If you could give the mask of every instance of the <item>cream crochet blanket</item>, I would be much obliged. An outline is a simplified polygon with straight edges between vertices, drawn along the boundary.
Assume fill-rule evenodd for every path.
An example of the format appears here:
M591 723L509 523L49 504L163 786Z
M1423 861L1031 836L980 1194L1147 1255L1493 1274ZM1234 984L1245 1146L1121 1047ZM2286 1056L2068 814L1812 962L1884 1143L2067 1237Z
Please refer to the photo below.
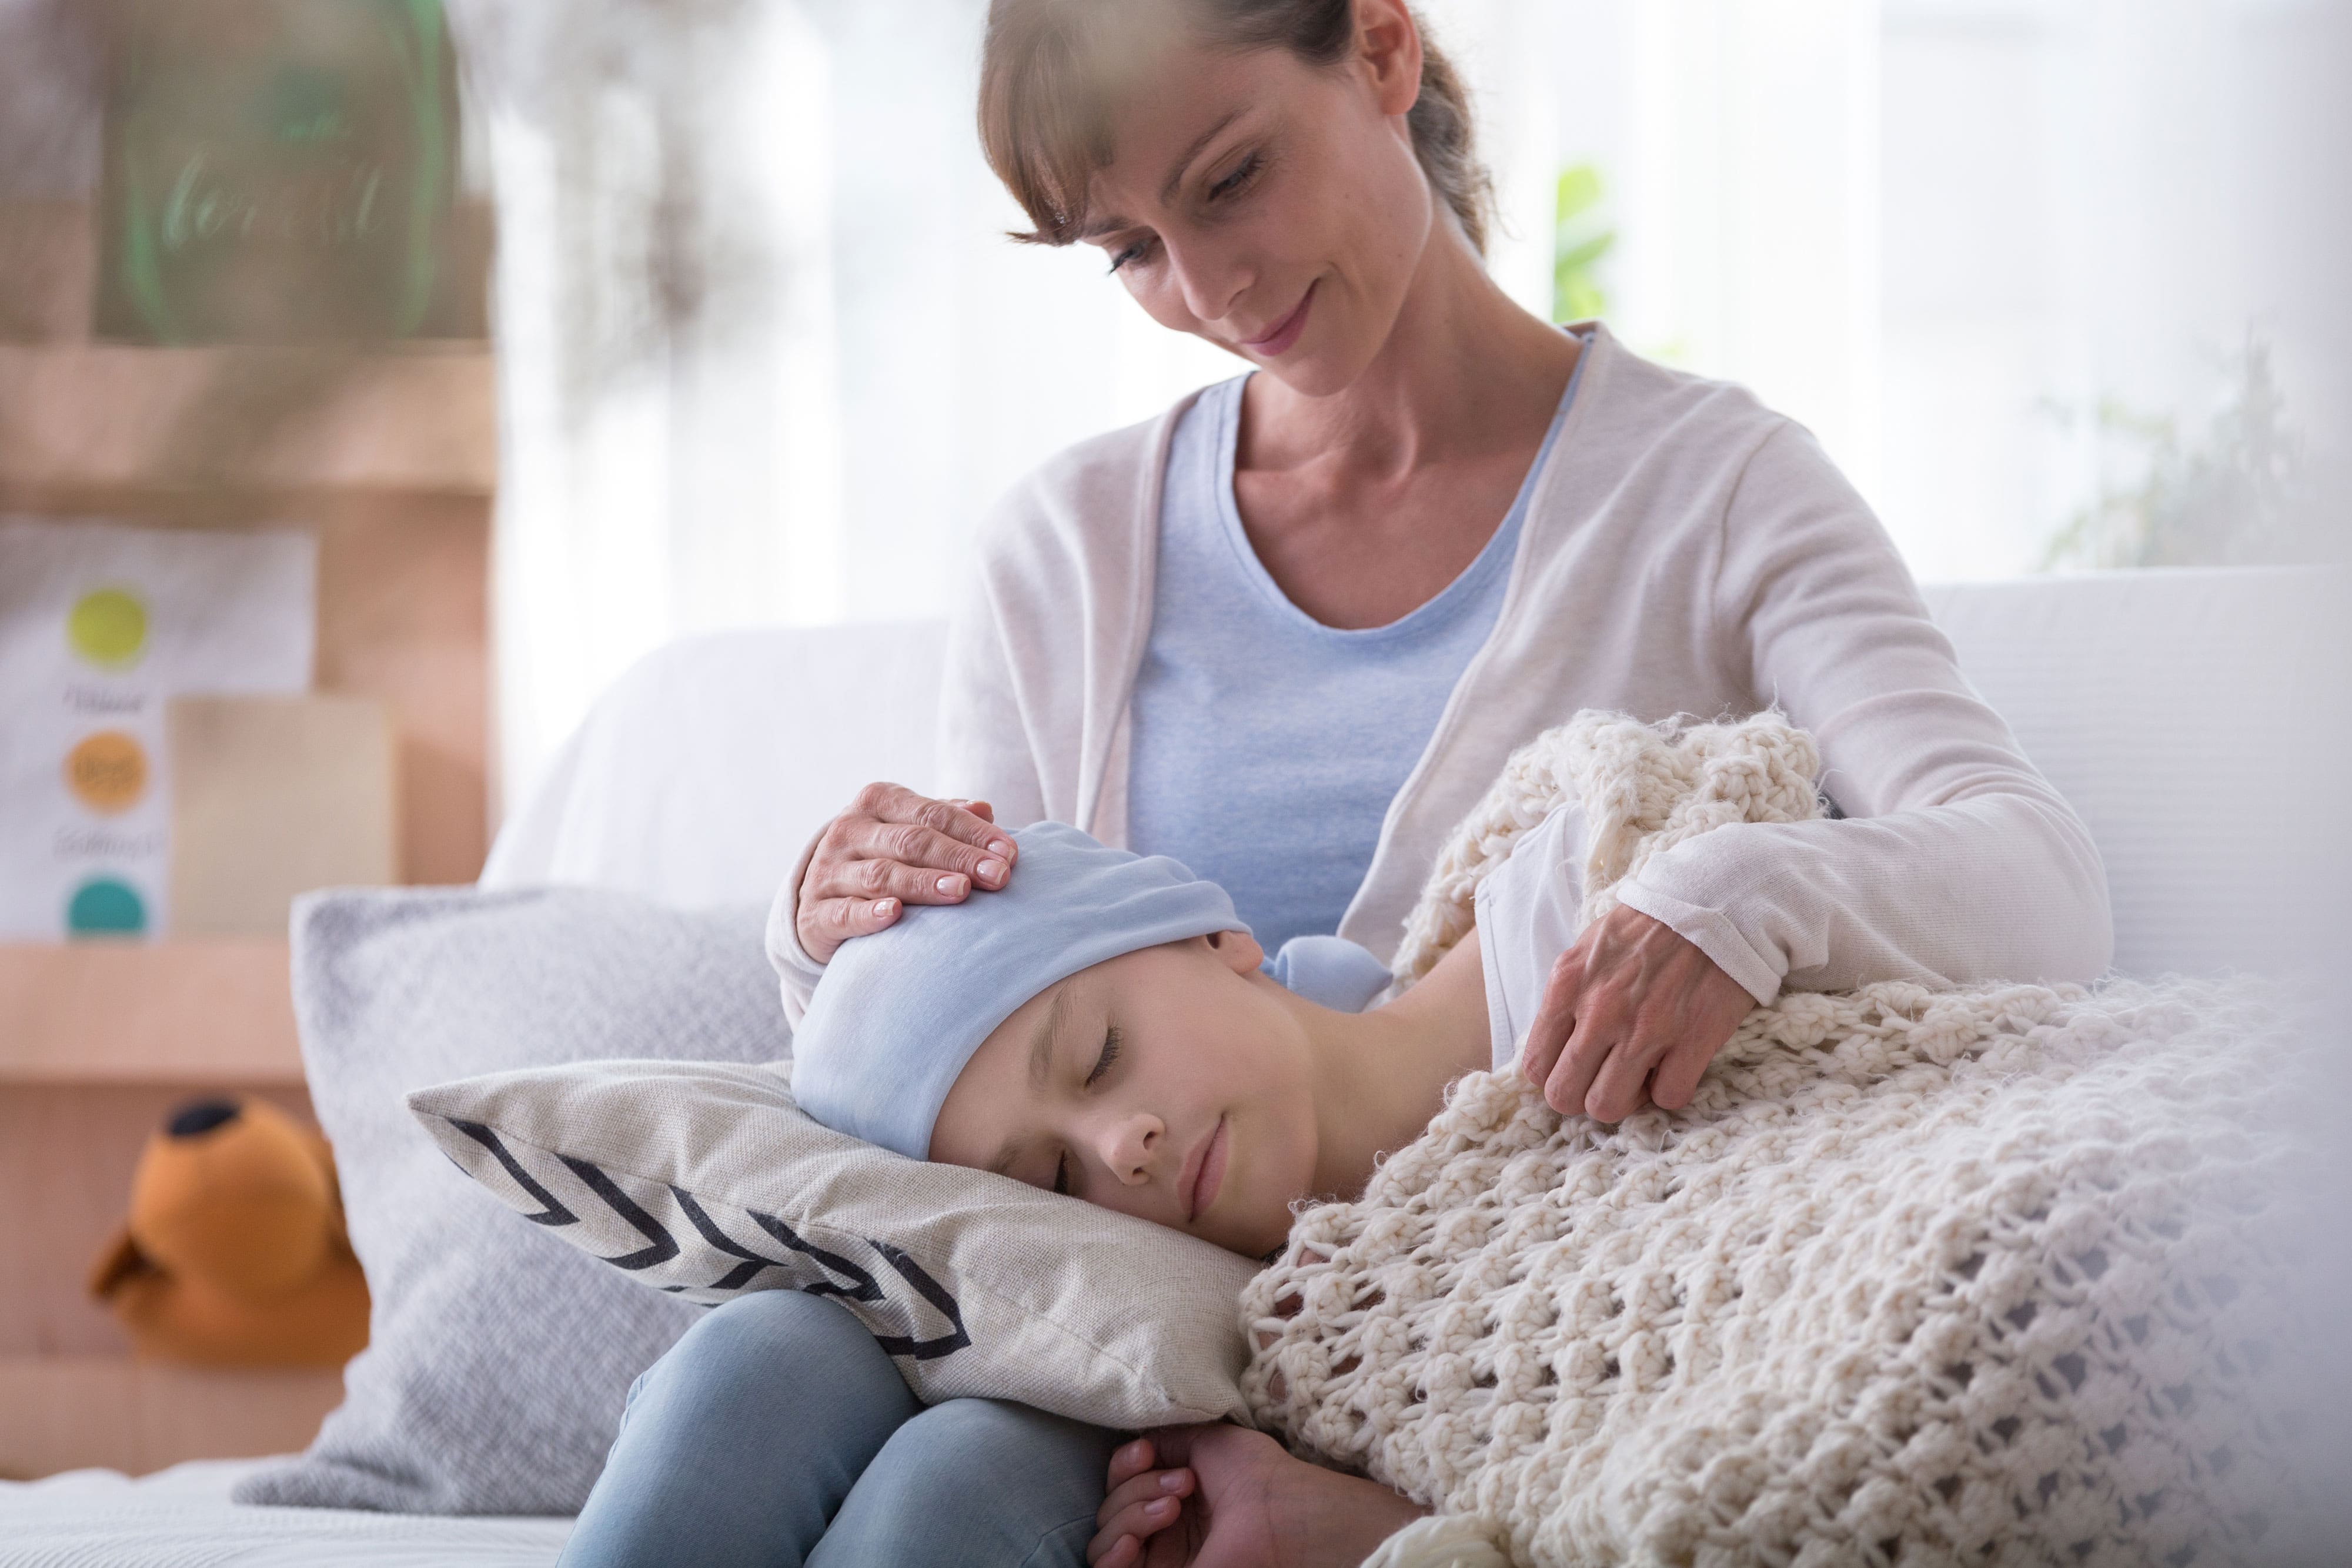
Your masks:
M1551 1113L1516 1073L1470 1075L1423 1137L1387 1160L1360 1200L1303 1212L1283 1259L1247 1288L1243 1307L1258 1345L1243 1385L1256 1418L1303 1453L1366 1472L1445 1515L1391 1541L1375 1563L2207 1563L2245 1554L2278 1503L2289 1451L2272 1402L2284 1332L2271 1291L2281 1249L2265 1216L2284 1152L2263 1132L2280 1029L2248 984L1871 986L1848 995L1790 994L1747 1018L1683 1113L1643 1112L1612 1128ZM1450 845L1411 925L1397 972L1417 977L1469 927L1476 880L1571 790L1590 820L1586 920L1610 907L1614 882L1683 838L1728 822L1816 817L1814 745L1776 716L1677 730L1590 713L1528 745Z

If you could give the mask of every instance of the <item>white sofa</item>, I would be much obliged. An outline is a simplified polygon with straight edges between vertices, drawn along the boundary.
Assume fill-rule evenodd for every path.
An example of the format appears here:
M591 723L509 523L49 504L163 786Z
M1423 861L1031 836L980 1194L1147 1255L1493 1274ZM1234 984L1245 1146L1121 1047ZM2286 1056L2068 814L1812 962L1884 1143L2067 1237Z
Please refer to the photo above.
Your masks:
M1930 588L1927 598L1972 681L2015 729L2028 753L2084 813L2105 857L2115 901L2117 968L2134 974L2271 966L2323 949L2347 931L2333 794L2348 757L2333 710L2348 670L2340 580L2309 571L2179 570ZM920 623L742 632L686 641L649 656L606 694L500 834L481 881L496 887L564 882L628 889L681 906L765 902L813 831L870 778L931 783L941 631ZM105 1563L123 1568L178 1568L225 1562L348 1568L445 1562L549 1568L569 1521L447 1520L235 1508L225 1498L244 1463L184 1465L142 1481L97 1471L0 1489L0 1567Z
M2308 944L2334 891L2310 841L2311 812L2345 747L2336 726L2307 722L2338 701L2352 658L2335 611L2343 585L2327 572L2290 568L2126 571L1928 587L1927 600L1977 689L2009 720L2029 755L2086 818L2110 873L2119 971L2141 975L2275 963L2284 945ZM481 881L488 886L560 883L620 887L685 906L765 901L815 829L872 778L926 788L932 782L941 627L924 622L723 633L678 643L645 659L604 696L499 836Z

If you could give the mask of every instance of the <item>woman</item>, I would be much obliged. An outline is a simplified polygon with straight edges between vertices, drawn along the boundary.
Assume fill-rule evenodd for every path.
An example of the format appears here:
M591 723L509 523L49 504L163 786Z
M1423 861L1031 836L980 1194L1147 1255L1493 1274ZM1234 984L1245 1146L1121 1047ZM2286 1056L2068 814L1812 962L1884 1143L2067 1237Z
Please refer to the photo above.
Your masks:
M1838 821L1724 828L1656 858L1558 964L1521 1059L1554 1106L1614 1120L1646 1102L1678 1107L1747 1009L1788 987L1825 989L1891 978L2094 977L2111 948L2104 873L2084 828L1967 685L1885 533L1807 434L1737 389L1644 363L1597 325L1563 332L1517 308L1482 270L1487 193L1460 86L1402 0L993 0L980 108L986 151L1046 245L1092 244L1155 321L1217 342L1262 372L1195 394L1156 422L1086 443L1032 475L991 519L950 640L942 737L952 800L877 784L824 830L782 894L769 936L793 1015L840 943L1017 874L1006 827L1050 817L1181 862L1225 887L1268 950L1300 932L1337 932L1387 957L1440 842L1522 740L1590 706L1654 717L1780 706L1820 738ZM1268 1439L1231 1427L1190 1428L1129 1443L1022 1407L961 1400L918 1413L887 1359L834 1303L775 1291L716 1311L642 1382L566 1562L833 1562L1352 1563L1414 1511L1385 1488L1294 1461Z

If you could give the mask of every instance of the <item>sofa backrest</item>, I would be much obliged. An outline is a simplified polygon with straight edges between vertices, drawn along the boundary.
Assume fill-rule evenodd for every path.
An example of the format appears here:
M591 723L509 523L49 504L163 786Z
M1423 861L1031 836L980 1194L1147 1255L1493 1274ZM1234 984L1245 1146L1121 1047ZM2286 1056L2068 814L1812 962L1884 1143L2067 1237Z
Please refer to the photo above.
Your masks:
M2016 733L2027 754L2087 821L2109 874L2118 971L2140 976L2301 963L2343 892L2328 886L2319 849L2336 838L2322 792L2345 751L2343 737L2322 720L2341 699L2348 644L2330 609L2343 601L2340 579L2311 569L2158 569L1936 586L1925 590L1932 615L1952 639L1965 674Z
M487 887L559 883L614 887L688 908L769 901L811 837L868 781L886 779L930 792L945 626L937 620L738 631L684 639L650 653L614 682L553 758L534 791L501 828L479 881Z
M2335 697L2348 667L2343 628L2327 618L2335 584L2319 570L2235 569L2127 571L1928 587L1926 597L1972 683L2011 725L2027 753L2086 818L2106 864L2116 909L2117 969L2135 974L2270 966L2283 948L2331 925L2331 895L2307 831L2335 770L2315 749L2342 740L2305 721ZM607 692L501 833L482 878L488 886L551 882L614 886L688 907L767 900L816 829L872 778L931 789L942 633L937 622L737 632L684 641L650 654Z

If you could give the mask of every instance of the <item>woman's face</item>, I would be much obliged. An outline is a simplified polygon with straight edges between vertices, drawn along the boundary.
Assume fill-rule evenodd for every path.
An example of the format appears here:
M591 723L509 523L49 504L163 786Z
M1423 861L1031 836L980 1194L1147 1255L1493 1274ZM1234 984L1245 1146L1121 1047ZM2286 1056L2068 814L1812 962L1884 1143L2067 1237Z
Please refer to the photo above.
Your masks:
M1177 37L1160 44L1116 124L1112 161L1089 185L1087 239L1099 246L1131 294L1161 326L1199 336L1262 367L1301 393L1324 396L1352 384L1386 343L1435 226L1436 199L1414 155L1404 115L1417 92L1421 55L1408 16L1389 0L1368 0L1360 7L1359 54L1335 67L1316 68L1280 47L1233 53Z
M1272 1251L1288 1234L1291 1204L1310 1192L1318 1145L1307 1041L1274 983L1256 973L1263 952L1249 936L1231 933L1140 950L1085 969L1023 1005L982 1042L950 1092L932 1131L931 1159L1003 1175L1192 1234L1253 1258Z

